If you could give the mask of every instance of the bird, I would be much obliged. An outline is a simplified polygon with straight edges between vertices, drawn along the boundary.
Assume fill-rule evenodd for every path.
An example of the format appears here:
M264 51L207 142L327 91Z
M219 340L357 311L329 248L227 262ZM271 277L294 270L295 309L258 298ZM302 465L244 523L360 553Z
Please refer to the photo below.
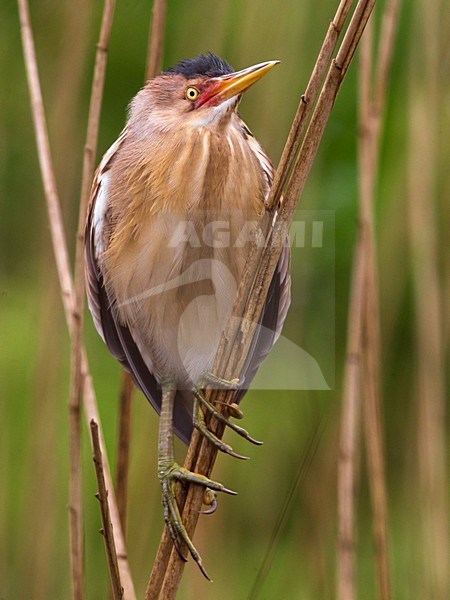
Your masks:
M205 425L205 416L212 415L251 443L261 444L229 417L242 417L238 405L260 365L279 336L290 304L290 259L288 243L283 248L243 372L226 381L213 373L214 359L223 330L231 314L235 297L248 257L250 241L265 210L274 172L273 164L238 113L238 106L244 92L280 61L266 61L236 72L225 60L210 52L181 61L149 80L130 102L125 128L100 161L93 180L85 230L85 264L87 299L95 327L114 357L130 373L134 381L160 415L158 443L158 476L161 484L164 519L176 550L184 560L183 543L208 580L201 556L184 528L175 496L176 482L199 484L205 488L205 498L220 492L236 494L222 484L181 467L174 459L173 433L188 445L194 427L222 452L244 459ZM204 390L206 386L233 390L234 402L226 416L206 400Z

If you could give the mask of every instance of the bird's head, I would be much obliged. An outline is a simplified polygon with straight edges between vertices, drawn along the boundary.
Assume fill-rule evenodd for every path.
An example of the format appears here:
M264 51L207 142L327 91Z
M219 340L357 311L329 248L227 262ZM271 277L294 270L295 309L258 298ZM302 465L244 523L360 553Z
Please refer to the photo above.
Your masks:
M131 104L130 119L139 117L140 125L147 129L148 125L166 131L174 127L182 129L186 126L203 127L221 123L227 119L235 112L243 92L257 81L280 61L269 61L235 72L228 62L211 53L191 59L184 60L163 72L158 76L148 81L145 87L136 97Z

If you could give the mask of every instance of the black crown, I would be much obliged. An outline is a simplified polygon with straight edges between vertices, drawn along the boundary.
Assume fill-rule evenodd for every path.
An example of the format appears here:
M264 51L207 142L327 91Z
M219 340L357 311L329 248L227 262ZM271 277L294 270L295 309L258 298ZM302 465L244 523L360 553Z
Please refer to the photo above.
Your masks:
M180 61L180 62L162 73L166 74L174 73L183 75L188 79L199 76L214 77L219 77L234 72L234 70L227 61L210 52L206 54L201 54L197 57Z

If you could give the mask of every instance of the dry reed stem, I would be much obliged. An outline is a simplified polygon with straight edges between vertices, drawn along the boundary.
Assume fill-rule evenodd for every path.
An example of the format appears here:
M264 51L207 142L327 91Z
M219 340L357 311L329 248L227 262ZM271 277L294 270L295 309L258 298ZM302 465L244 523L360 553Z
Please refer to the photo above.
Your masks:
M128 488L129 470L131 427L132 420L131 415L133 393L135 388L131 376L127 371L123 370L119 393L118 432L117 436L116 453L115 487L118 506L123 533L126 538L127 509L128 503Z
M83 515L82 492L82 470L81 437L82 433L80 397L74 393L82 384L80 367L78 377L71 377L71 391L69 405L69 437L70 457L69 480L69 510L71 565L72 599L77 600L82 600L84 596L84 561L83 538ZM77 359L71 363L71 372L75 373Z
M269 286L298 202L337 94L374 4L376 0L359 0L336 58L331 63L323 86L284 193L284 200L270 230L270 236L265 247L261 251L254 243L251 249L245 272L239 287L232 317L222 338L215 361L215 373L229 379L240 373L248 353L254 331L263 307ZM161 597L168 600L174 598L180 582L184 563L173 550L167 564L167 556L172 549L168 535L164 531L146 594L147 600ZM216 450L194 430L185 463L186 467L199 473L210 475L216 456ZM203 491L197 486L189 486L187 490L179 490L179 500L182 507L185 496L183 519L188 534L192 537L198 518L198 512L202 503ZM230 402L234 394L221 390L207 391L209 401ZM223 427L212 418L209 428L220 437L223 433ZM275 216L269 213L261 220L261 228L265 230ZM339 16L346 3L341 3L338 10Z
M154 0L152 14L152 19L151 32L149 38L147 60L145 79L147 80L155 76L161 69L164 44L164 37L166 14L166 0Z
M122 372L122 380L119 399L118 433L117 446L116 471L115 484L117 501L123 533L126 537L127 504L128 502L128 486L129 466L130 444L131 420L131 403L134 385L130 375L124 369Z
M385 105L389 72L394 46L394 40L400 5L399 0L388 0L384 8L376 60L373 54L372 25L368 29L368 37L362 40L360 71L360 117L359 121L360 135L359 151L360 155L360 214L361 226L366 228L367 233L365 249L367 273L365 279L363 338L364 370L363 384L364 418L368 471L372 505L377 577L379 596L381 600L389 600L391 596L387 531L387 497L385 477L383 443L383 428L381 418L380 377L380 321L378 295L378 278L376 258L373 209L374 205L380 148L380 134ZM372 71L376 76L372 82Z
M30 21L28 4L27 0L18 0L23 50L29 88L32 113L38 151L38 156L47 203L48 215L51 226L50 230L55 257L60 284L61 296L66 313L71 324L72 306L72 280L70 272L67 248L54 172L51 159L47 129L37 66L35 50Z
M361 228L358 235L351 280L348 327L347 332L347 348L344 375L343 395L341 411L340 438L339 445L337 498L338 514L337 591L337 600L354 600L355 594L354 559L355 545L355 527L354 510L357 455L359 444L359 432L361 404L359 394L362 366L362 354L363 292L366 267L365 261L364 244L365 231Z
M360 117L359 121L360 135L359 145L360 163L360 216L363 226L367 228L367 237L365 249L367 259L367 272L365 283L363 348L364 360L364 386L362 390L364 409L364 419L369 482L373 514L373 527L376 556L376 567L379 596L381 600L389 600L391 596L388 542L387 508L388 504L385 480L383 430L381 415L380 377L380 331L379 294L374 223L374 207L380 148L380 135L386 101L388 80L400 7L400 0L388 0L384 7L376 59L373 52L372 26L368 27L367 38L362 40L360 71Z
M18 0L23 52L30 95L31 109L36 138L39 162L44 189L54 256L59 279L60 291L69 332L73 327L73 319L74 291L66 240L50 150L46 121L38 72L36 56L27 0ZM102 452L103 467L106 486L108 490L109 505L113 527L120 574L125 593L124 597L128 600L135 600L136 596L128 565L125 543L121 529L119 516L105 451L105 445L101 429L99 429L99 441ZM85 415L89 425L91 420L100 423L94 390L84 349L82 349L81 366L83 386L83 402Z
M376 559L376 570L379 598L383 600L390 600L391 594L388 535L388 507L385 474L383 432L381 413L380 384L379 354L376 350L377 344L375 340L378 334L376 327L376 316L378 307L374 299L378 290L371 282L370 277L366 284L364 313L365 325L364 348L364 385L362 389L363 401L364 424L369 482L373 515L373 531ZM371 317L373 321L369 323Z
M84 281L84 235L86 214L90 188L92 183L97 142L109 39L114 9L114 0L105 0L99 40L97 47L86 138L84 150L82 180L79 209L79 216L75 250L74 285L74 297L72 310L71 355L71 374L69 403L70 441L70 508L73 596L75 600L80 600L83 596L83 540L81 442L81 398L83 386L81 363L81 351L83 343Z
M126 536L126 527L128 496L128 486L129 470L131 427L132 420L131 415L133 394L135 388L131 376L127 371L123 370L119 393L118 434L117 433L115 484L116 494L122 527L124 535Z
M112 523L111 522L108 500L108 492L105 481L103 466L102 452L100 446L98 424L92 419L90 423L90 427L93 451L93 459L98 486L98 492L96 495L100 503L102 523L102 528L101 532L104 538L112 589L114 600L119 600L123 598L124 591L121 584Z
M82 362L82 368L84 377L83 406L85 414L86 420L89 426L92 420L98 424L99 430L99 438L103 464L103 469L106 487L108 492L108 501L111 520L112 525L121 583L124 589L124 600L136 600L136 596L129 566L125 539L121 528L120 515L110 473L106 452L105 442L103 437L93 384L88 368L87 359L83 349Z
M337 600L352 600L356 599L355 577L355 490L360 434L360 388L362 368L363 291L366 266L366 256L364 251L366 230L360 223L354 256L349 300L346 359L344 369L344 377L337 472L338 545L337 560ZM362 86L362 95L368 95L366 87Z
M338 568L338 598L342 600L355 599L354 534L355 525L354 508L354 491L356 475L356 443L359 424L354 416L359 411L360 395L364 398L364 417L369 480L371 493L379 595L382 600L390 600L389 560L387 538L387 496L385 486L382 427L380 412L380 360L378 286L374 232L373 206L378 165L380 130L386 94L388 73L392 55L394 37L399 5L399 0L390 0L385 4L376 65L373 56L373 29L370 23L361 44L360 80L359 151L360 217L360 230L355 253L349 309L349 322L348 345L350 353L346 363L343 397L338 483L339 545Z
M442 304L438 265L438 248L449 242L439 239L436 213L437 169L439 162L439 131L444 97L442 79L443 67L441 62L446 42L444 35L439 35L442 16L440 3L435 0L423 1L416 3L412 33L417 43L411 48L409 97L410 101L408 193L409 239L415 310L415 342L417 354L417 379L413 379L417 396L417 438L421 541L421 570L415 583L419 586L418 596L432 600L443 600L449 597L450 589L448 524L448 481L446 459L445 402L446 404Z

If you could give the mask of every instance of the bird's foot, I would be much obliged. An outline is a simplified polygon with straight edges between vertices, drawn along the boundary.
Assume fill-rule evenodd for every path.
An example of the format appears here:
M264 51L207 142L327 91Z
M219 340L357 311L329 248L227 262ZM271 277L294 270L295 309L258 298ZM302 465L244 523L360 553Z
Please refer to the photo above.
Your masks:
M252 443L260 446L262 443L251 436L245 429L234 423L226 416L217 410L204 396L204 388L210 384L219 388L235 390L239 387L239 379L228 380L222 379L210 373L205 373L202 377L199 384L193 389L194 400L193 426L214 445L223 452L240 459L246 459L249 458L238 454L227 444L220 439L212 432L207 427L205 421L205 412L207 412L220 422L227 426L238 434ZM230 415L239 418L243 418L243 413L236 404L226 405Z
M204 514L208 514L214 511L217 504L215 497L215 492L222 492L233 495L238 494L219 483L212 480L202 475L190 471L180 466L176 462L168 466L160 466L158 473L162 488L162 501L164 513L164 518L173 543L180 557L185 561L187 560L183 553L181 545L185 543L192 557L195 561L206 578L210 579L203 565L201 557L189 536L182 521L181 515L176 501L175 492L175 485L177 481L184 483L194 483L205 487L205 497L204 502L213 506L210 510L204 511Z
M220 389L234 390L238 389L240 382L238 378L234 378L230 380L224 379L217 376L210 372L205 372L201 377L197 387L204 389L208 385Z

